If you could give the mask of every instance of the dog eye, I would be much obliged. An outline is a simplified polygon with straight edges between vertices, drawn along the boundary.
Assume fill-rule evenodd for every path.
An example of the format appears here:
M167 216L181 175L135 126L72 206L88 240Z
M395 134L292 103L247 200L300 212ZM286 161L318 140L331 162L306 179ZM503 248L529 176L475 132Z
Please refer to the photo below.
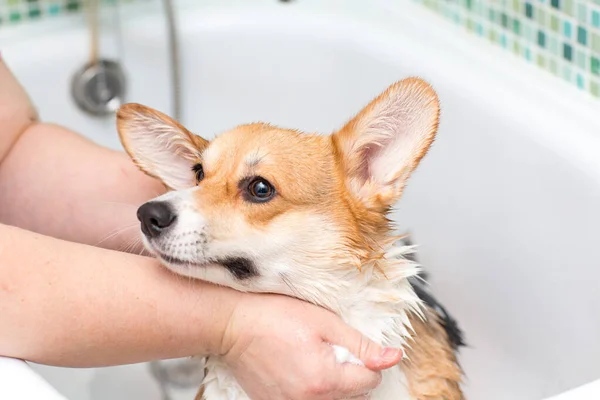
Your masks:
M202 164L198 163L193 166L192 169L195 174L196 180L199 183L204 177L204 173Z
M260 202L264 202L270 200L274 196L275 192L274 188L268 181L264 179L259 177L252 180L250 182L247 190L251 201Z

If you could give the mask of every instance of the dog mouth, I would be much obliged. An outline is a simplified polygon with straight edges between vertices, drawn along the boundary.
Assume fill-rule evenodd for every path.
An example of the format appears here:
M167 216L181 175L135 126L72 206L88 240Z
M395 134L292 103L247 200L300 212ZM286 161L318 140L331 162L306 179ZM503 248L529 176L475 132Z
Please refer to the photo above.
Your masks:
M168 254L158 249L156 245L146 238L144 238L145 246L148 251L154 256L165 263L170 265L185 266L202 267L206 265L195 262L187 260L187 261L177 257Z
M202 267L210 263L199 263L194 261L184 260L178 257L168 254L161 249L161 246L158 246L157 243L153 243L149 238L144 235L143 238L143 242L144 246L149 253L160 260L167 264L181 266L185 266Z
M167 263L175 265L201 266L203 266L198 264L183 260L154 250L158 258Z
M179 258L165 253L157 248L153 244L146 240L146 245L147 249L168 266L191 268L207 268L213 266L217 266L222 267L229 271L237 280L245 280L258 276L258 270L256 265L253 260L243 256L228 256L216 259L208 259L201 263L193 261L185 260Z

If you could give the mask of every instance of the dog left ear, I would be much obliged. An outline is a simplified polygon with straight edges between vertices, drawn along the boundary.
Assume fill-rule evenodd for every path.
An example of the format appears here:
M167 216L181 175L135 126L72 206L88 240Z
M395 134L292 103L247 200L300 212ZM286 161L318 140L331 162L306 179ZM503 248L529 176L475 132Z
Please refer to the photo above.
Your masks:
M208 141L192 133L176 121L166 115L148 107L133 103L129 103L120 107L117 113L117 127L121 141L126 151L142 171L161 180L168 188L176 190L192 187L196 184L196 178L192 168L198 161L201 151L208 145Z
M437 95L429 84L419 78L408 78L394 84L376 98L338 132L333 135L333 141L339 152L349 188L367 207L383 211L394 204L400 197L408 179L433 142L438 126L440 109Z

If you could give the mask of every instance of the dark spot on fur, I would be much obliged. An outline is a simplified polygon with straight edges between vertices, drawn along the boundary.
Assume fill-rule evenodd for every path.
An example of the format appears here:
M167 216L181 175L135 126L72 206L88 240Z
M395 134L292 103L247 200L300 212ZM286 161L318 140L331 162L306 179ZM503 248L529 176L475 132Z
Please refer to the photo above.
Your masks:
M258 272L255 265L252 260L244 257L231 257L219 261L216 263L223 265L236 279L241 280L245 280L257 276Z
M418 276L413 278L408 279L418 297L434 312L438 315L440 322L446 333L449 341L452 347L455 351L460 347L466 345L464 335L457 322L448 312L444 306L430 293L426 287L426 281L430 275L423 270L422 269ZM405 258L418 263L418 261L415 253L405 256ZM409 246L413 244L408 237L402 240L404 244Z
M447 311L432 294L427 291L424 286L424 282L417 279L409 278L409 281L418 297L434 312L438 315L440 322L446 333L453 349L456 350L460 347L466 345L463 333L458 324L458 323Z

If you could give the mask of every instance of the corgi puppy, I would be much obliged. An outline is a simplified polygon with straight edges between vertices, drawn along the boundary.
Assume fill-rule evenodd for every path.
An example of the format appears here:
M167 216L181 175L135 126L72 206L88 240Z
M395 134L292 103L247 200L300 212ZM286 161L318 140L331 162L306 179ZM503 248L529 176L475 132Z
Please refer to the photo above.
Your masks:
M419 78L409 78L395 83L377 97L337 132L330 135L308 134L263 123L255 123L239 126L209 141L193 134L180 124L162 113L138 104L124 104L117 113L118 130L124 148L142 171L161 180L171 191L142 205L138 211L145 246L169 269L179 274L244 291L277 293L296 297L324 307L338 314L349 324L380 345L404 349L406 357L399 366L384 371L381 385L370 394L373 400L463 400L460 386L462 374L453 345L437 312L418 296L409 280L418 274L417 264L403 256L412 248L397 245L387 213L400 197L409 178L434 141L440 112L438 97L430 85ZM210 356L205 363L206 372L198 398L205 400L249 400L222 359ZM335 348L339 363L354 358L341 348Z

